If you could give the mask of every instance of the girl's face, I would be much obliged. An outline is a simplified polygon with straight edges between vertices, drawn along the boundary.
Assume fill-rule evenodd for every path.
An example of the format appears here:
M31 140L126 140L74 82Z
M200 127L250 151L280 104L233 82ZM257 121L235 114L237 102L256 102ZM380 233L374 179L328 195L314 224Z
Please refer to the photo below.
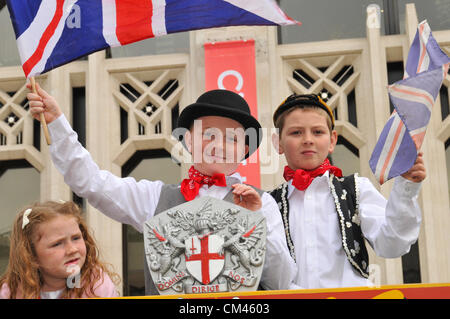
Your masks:
M43 291L46 287L51 290L65 288L67 277L72 274L73 269L81 269L84 264L86 256L86 246L80 229L75 217L69 216L59 215L54 218L38 225L33 240L34 245L40 272L44 282Z

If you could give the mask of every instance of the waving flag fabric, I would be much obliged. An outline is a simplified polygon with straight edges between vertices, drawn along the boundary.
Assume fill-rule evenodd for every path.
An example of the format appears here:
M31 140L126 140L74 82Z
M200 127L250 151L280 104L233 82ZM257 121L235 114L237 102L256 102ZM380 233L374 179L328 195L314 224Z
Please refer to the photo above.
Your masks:
M431 110L436 99L443 81L448 71L450 59L441 49L432 35L430 28L426 20L419 24L416 35L409 52L403 80L396 82L388 88L389 96L395 109L384 128L378 140L369 162L371 169L381 184L390 179L406 172L413 166L424 138L427 125L431 116Z
M141 40L171 33L215 27L243 25L285 25L298 23L284 14L274 0L6 0L15 32L20 55L26 77L38 75L83 56L105 48L123 45Z

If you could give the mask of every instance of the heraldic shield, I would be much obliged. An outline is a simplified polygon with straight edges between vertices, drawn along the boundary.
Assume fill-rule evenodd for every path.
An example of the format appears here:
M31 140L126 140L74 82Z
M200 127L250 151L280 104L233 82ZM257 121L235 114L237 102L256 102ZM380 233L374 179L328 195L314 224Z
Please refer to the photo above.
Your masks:
M266 237L266 221L261 212L254 212L225 201L209 197L203 197L174 207L159 214L144 223L144 239L146 259L153 280L160 294L182 294L224 292L231 291L253 291L257 289L261 276L265 257Z

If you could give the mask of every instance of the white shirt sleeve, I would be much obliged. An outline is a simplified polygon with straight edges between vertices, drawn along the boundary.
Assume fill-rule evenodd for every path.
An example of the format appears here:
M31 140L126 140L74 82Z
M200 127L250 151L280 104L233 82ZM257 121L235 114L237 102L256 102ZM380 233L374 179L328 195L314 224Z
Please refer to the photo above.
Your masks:
M269 290L292 289L301 288L293 284L294 276L296 272L296 265L288 250L284 232L284 228L278 206L276 202L271 195L264 192L261 198L263 207L262 205L261 211L265 217L267 226L266 247L266 253L261 280L261 284L264 288Z
M369 242L377 255L386 258L394 258L399 257L409 252L411 245L417 241L419 235L421 220L421 211L417 201L418 196L421 184L412 182L400 176L395 178L393 187L388 201L379 193L368 179L363 177L358 178L360 194L359 199L359 207L361 222L361 226L364 236Z
M142 224L153 215L157 205L163 183L159 181L152 182L145 180L137 181L132 177L120 178L105 170L100 170L89 153L77 140L77 134L73 130L63 114L47 126L53 142L50 146L51 157L55 166L64 177L64 180L78 196L86 198L92 206L96 208L109 217L122 223L129 224L142 233Z

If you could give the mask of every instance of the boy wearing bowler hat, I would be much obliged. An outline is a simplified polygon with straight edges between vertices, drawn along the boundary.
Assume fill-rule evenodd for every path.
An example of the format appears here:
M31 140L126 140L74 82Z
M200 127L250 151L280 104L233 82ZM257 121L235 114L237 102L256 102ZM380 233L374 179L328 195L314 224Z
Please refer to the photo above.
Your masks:
M249 157L258 147L262 139L259 122L250 113L249 107L245 100L237 94L226 90L215 90L207 92L200 96L196 102L184 108L179 117L176 131L184 146L192 154L193 164L189 170L189 176L177 185L167 185L160 181L142 180L138 182L132 178L120 178L107 171L100 170L91 157L87 150L83 148L55 100L37 85L37 94L29 93L30 113L39 120L39 113L44 112L53 142L50 147L53 163L64 176L65 181L77 195L87 199L90 204L114 220L131 225L141 233L145 222L157 214L185 202L201 197L208 196L230 201L252 211L261 211L266 219L267 227L266 256L260 284L264 289L285 289L297 287L291 283L295 266L289 254L283 232L283 224L275 200L268 194L242 183L242 178L236 171L241 161ZM145 268L146 294L157 294L158 292L152 280L146 264Z

